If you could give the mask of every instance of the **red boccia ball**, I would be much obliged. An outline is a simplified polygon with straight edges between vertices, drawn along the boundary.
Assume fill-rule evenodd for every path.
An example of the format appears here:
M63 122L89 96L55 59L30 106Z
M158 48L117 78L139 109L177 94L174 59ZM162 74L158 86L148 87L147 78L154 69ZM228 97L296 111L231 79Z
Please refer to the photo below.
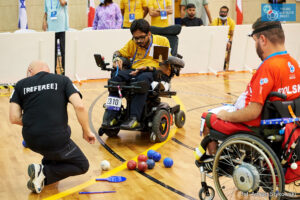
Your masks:
M138 165L138 170L142 172L146 171L146 170L148 167L146 162L142 161L143 162L139 162Z
M127 168L130 170L135 170L136 168L136 162L133 160L131 160L127 162Z
M146 157L148 156L142 154L138 156L138 162L146 162L148 158Z

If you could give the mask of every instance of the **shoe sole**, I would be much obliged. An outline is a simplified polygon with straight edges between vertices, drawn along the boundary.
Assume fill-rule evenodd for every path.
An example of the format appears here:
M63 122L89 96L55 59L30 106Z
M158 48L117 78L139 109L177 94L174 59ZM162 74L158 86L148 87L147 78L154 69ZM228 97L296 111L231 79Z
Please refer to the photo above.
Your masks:
M32 181L35 177L35 169L34 164L32 164L28 166L28 174L31 180Z
M41 192L41 190L39 191L36 190L34 185L33 180L36 178L35 173L35 169L34 164L30 164L28 167L28 174L30 178L30 179L27 183L27 188L31 190L32 192L37 193L37 194ZM44 182L41 187L42 189L43 187Z

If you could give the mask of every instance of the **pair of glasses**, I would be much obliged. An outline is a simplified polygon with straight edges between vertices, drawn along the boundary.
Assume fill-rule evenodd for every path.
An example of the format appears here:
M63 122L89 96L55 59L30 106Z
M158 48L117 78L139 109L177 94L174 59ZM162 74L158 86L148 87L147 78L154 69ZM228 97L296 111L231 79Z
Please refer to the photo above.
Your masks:
M131 38L135 41L144 41L147 36L148 35L144 35L144 36L135 37Z
M220 13L229 13L226 11L220 11Z

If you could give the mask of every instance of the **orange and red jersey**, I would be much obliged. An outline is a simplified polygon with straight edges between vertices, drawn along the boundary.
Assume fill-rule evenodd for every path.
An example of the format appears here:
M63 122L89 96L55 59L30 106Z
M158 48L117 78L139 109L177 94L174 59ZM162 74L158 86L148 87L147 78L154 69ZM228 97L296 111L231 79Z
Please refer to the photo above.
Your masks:
M241 95L236 104L239 104L239 109L248 106L250 102L254 102L259 103L263 105L269 93L273 91L286 94L287 96L287 100L292 100L297 98L300 94L300 69L297 61L292 58L286 51L282 51L273 54L266 58L253 76L244 93ZM251 126L260 126L261 115L254 120L243 123ZM272 97L270 101L281 100L277 97Z

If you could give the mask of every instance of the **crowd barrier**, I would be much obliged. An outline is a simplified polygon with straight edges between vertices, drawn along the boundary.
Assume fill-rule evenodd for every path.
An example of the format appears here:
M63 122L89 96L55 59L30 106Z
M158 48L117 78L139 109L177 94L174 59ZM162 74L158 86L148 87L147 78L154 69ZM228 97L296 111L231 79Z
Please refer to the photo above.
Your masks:
M108 78L110 73L102 71L96 66L93 55L98 53L104 56L107 62L111 62L113 52L123 47L132 37L128 29L121 29L119 30L101 30L95 31L91 30L79 31L69 31L66 33L65 72L72 80L81 79L79 80L91 79ZM0 34L0 83L13 83L25 77L25 73L29 63L33 60L40 59L48 63L53 73L54 71L54 32L36 32L34 33L4 33ZM227 26L218 27L206 26L200 27L183 27L179 37L179 46L178 51L184 58L186 65L181 73L216 73L223 70L225 56L228 28ZM237 25L234 34L230 60L229 69L239 71L256 69L261 62L256 53L254 40L247 36L252 30L251 25ZM286 46L287 50L296 60L300 61L300 42L297 38L300 32L300 24L283 24L286 37Z
M235 27L231 52L229 68L230 70L241 71L251 71L258 68L258 67L262 61L260 59L257 55L253 38L247 36L252 32L252 25L239 25ZM300 40L298 39L300 32L300 24L282 24L285 35L285 43L286 49L291 56L295 58L299 63L300 59Z

